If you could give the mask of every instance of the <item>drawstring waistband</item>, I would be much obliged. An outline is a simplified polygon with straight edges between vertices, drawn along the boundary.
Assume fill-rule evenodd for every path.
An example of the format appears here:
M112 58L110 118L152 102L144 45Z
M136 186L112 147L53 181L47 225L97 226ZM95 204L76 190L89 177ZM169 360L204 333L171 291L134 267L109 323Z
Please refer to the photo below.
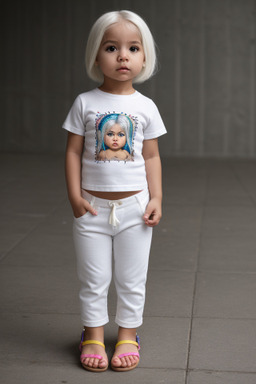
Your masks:
M116 210L119 206L126 207L133 204L136 201L141 205L144 207L144 201L148 201L148 197L149 195L148 190L144 190L133 195L129 197L118 200L111 200L99 198L92 195L88 192L82 189L82 194L83 198L87 200L96 210L100 207L109 208L110 206L111 210L109 217L109 224L114 228L116 228L120 223L120 222L116 215Z
M109 218L109 224L113 226L113 227L117 227L120 223L120 222L116 216L116 207L122 205L122 202L120 201L109 201L109 206L112 208L111 211Z

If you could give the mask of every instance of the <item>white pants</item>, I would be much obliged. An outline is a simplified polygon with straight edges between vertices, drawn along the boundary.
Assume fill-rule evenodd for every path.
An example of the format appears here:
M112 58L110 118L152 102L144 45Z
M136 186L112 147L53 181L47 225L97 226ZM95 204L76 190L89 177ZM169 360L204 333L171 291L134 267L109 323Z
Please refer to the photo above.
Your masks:
M120 326L126 328L135 328L141 326L145 299L145 288L147 276L148 263L152 234L152 228L145 225L142 217L149 199L148 191L143 191L127 198L115 201L97 198L84 191L83 196L98 211L98 215L94 216L87 212L84 216L74 219L73 232L77 261L78 276L81 283L80 297L82 318L83 325L89 327L103 326L109 321L107 303L107 298L109 286L112 279L112 270L117 294L117 302L116 323ZM112 267L112 259L114 262Z

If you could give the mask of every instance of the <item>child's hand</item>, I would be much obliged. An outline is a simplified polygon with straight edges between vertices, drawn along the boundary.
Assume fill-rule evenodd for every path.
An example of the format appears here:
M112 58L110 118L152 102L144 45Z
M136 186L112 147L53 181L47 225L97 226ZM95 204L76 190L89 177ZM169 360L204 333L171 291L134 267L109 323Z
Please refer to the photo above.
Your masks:
M146 225L151 227L156 226L159 222L161 218L162 214L161 204L161 200L157 198L152 198L149 202L146 208L145 215L144 213L143 219Z
M72 202L72 207L75 218L78 218L84 215L88 212L89 212L93 215L97 215L97 211L92 207L88 201L81 197L80 198Z

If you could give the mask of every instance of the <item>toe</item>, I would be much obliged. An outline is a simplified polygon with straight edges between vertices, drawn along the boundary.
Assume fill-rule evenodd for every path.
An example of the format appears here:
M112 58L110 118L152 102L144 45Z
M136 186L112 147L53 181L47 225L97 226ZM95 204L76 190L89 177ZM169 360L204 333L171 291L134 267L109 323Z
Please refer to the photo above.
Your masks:
M90 359L88 358L86 358L82 360L82 363L87 366L88 366Z
M125 368L130 365L129 364L129 363L127 358L126 357L122 357L124 358L121 358L122 367Z
M127 365L128 367L132 367L132 366L136 365L137 361L138 361L136 357L134 356L128 356L127 359Z
M122 366L122 363L120 359L116 356L114 358L113 356L112 362L113 366L117 367L117 368Z
M99 359L97 359L95 358L92 365L93 368L98 368L99 363Z
M98 364L99 368L105 368L107 366L107 362L103 359L101 360L100 360Z
M126 359L126 363L127 367L131 367L132 365L132 363L130 357L127 357Z
M93 367L94 361L95 359L94 358L90 358L88 364L89 367Z

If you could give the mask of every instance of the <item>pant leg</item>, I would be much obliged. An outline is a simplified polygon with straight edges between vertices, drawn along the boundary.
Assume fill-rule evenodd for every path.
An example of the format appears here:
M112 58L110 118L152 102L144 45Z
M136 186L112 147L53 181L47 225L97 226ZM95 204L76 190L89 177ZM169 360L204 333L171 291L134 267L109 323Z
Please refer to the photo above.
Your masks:
M80 298L82 325L89 327L96 327L104 325L109 321L107 305L107 298L109 286L112 278L112 238L109 234L105 233L101 223L102 215L99 217L88 214L78 219L74 219L73 234L77 260L77 266L78 276L81 283L81 287L79 297Z
M148 266L149 257L152 235L152 228L146 226L142 219L142 214L140 207L136 206L137 202L133 207L129 207L127 211L122 217L126 224L126 228L115 235L113 242L114 256L114 279L116 287L118 300L117 303L116 324L125 328L137 328L142 324L145 299L145 294ZM131 224L129 227L129 221Z

